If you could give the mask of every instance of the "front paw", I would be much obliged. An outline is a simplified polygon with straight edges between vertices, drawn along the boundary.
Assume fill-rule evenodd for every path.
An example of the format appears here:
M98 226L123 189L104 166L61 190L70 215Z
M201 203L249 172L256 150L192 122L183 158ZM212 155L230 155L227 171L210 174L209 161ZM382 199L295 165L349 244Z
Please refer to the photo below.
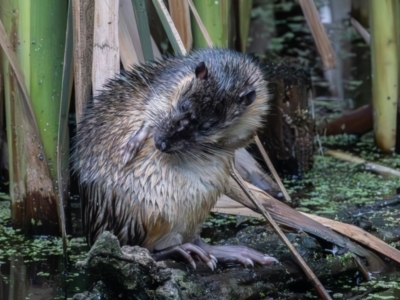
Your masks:
M122 147L120 155L121 155L123 165L125 165L132 161L143 146L146 140L150 135L150 129L147 125L143 125L135 134L135 135L130 138L126 144Z

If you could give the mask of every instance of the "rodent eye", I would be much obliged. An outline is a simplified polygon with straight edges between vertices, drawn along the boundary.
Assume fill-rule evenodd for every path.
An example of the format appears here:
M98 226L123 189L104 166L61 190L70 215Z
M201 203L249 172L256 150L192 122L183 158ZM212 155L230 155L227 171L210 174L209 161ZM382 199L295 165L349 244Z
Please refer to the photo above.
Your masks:
M180 109L183 113L184 112L188 111L189 107L190 104L188 100L183 101L180 105Z
M205 133L209 131L211 128L212 123L210 122L207 122L203 123L203 124L199 126L199 130L201 133Z
M255 90L251 90L251 91L242 92L239 96L241 101L243 101L246 106L247 106L253 103L256 97L256 94Z

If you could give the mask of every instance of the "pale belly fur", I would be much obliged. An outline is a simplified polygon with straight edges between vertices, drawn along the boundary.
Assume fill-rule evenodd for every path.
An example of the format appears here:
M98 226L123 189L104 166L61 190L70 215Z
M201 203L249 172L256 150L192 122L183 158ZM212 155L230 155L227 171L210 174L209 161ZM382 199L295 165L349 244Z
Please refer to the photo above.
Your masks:
M199 159L198 163L193 161L189 163L177 162L171 155L160 152L154 146L152 140L148 140L145 145L145 149L140 153L147 153L138 156L132 165L125 170L126 174L124 184L130 192L129 202L125 209L125 213L127 213L139 223L140 219L147 236L140 245L151 250L161 249L174 245L193 241L194 237L199 233L202 223L222 193L229 177L228 166L228 158Z

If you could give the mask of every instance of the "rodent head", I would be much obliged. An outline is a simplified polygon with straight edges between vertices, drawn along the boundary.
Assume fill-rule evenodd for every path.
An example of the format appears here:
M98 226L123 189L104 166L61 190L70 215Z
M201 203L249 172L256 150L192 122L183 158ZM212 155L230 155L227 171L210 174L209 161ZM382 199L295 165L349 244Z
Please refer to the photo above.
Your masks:
M218 61L213 58L198 62L196 66L192 65L192 72L185 84L180 87L175 100L168 115L158 121L154 134L154 142L158 150L168 153L180 153L198 151L211 151L217 149L233 150L247 145L251 140L257 128L261 125L262 117L265 113L267 108L267 100L266 83L258 66L249 58L239 54L228 52L229 56Z

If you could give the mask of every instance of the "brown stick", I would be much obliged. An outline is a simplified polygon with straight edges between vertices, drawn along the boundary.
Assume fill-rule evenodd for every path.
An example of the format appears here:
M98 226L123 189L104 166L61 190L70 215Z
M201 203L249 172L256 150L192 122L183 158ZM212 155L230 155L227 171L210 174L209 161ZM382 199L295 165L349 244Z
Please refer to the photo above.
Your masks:
M332 46L323 26L319 18L318 12L313 1L314 0L300 0L299 2L308 24L310 28L319 53L320 54L325 68L328 69L334 69L336 64L334 52Z
M274 167L261 142L258 136L259 135L255 135L255 141L258 148L264 160L272 174L280 189L284 196L286 201L291 202L291 199L281 180Z
M246 185L243 180L237 172L234 166L233 161L230 169L230 173L232 177L237 183L241 188L246 195L253 203L278 234L281 239L289 249L292 254L295 258L315 288L322 299L332 299L323 286L319 280L303 259L296 249L287 238L271 216L268 212L258 201L252 194Z

